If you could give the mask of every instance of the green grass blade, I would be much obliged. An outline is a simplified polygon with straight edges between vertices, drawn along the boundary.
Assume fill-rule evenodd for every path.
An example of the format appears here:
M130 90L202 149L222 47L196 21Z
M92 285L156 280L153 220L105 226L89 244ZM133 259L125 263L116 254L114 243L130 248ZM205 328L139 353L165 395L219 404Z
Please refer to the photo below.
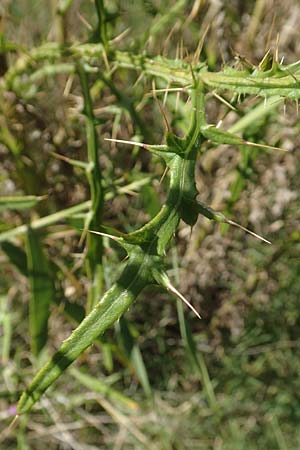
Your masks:
M93 110L93 106L89 88L87 75L82 64L78 64L77 70L83 95L87 145L89 166L86 172L90 188L91 200L91 209L89 213L86 217L85 232L89 229L99 231L99 226L101 225L104 202L104 190L102 184L102 176L99 163L99 152L98 141L95 118ZM103 270L102 266L103 248L102 237L89 233L87 235L87 247L86 264L87 274L90 281L90 286L88 294L88 298L87 311L89 312L97 302L101 296L103 288Z
M178 317L181 336L185 347L187 351L191 361L199 377L201 383L205 391L208 403L211 408L215 410L217 406L217 403L213 387L208 372L203 355L197 351L196 345L192 334L190 326L186 317L185 318L183 303L179 300L177 300L177 311ZM175 274L177 283L179 284L178 258L176 249L174 247L172 254L173 266L175 270Z
M2 116L0 120L0 143L3 143L9 150L15 158L19 157L23 149L22 145L15 137L11 132L8 127L7 122L3 116Z
M76 379L83 385L89 389L97 393L101 394L105 396L109 399L125 407L130 410L138 410L138 404L134 401L120 392L110 386L106 380L101 380L92 376L86 374L75 368L70 369L72 375Z
M103 0L94 0L95 2L95 7L98 19L98 22L95 30L91 39L91 41L95 42L99 42L103 44L104 48L107 48L108 45L107 28L106 24L107 20L106 13Z
M127 321L125 317L122 317L117 325L118 338L121 346L126 356L130 361L135 370L136 374L147 397L150 398L152 397L152 391L147 372L142 355L142 354L138 345L134 340Z
M2 250L6 253L10 261L23 275L27 277L28 275L27 257L25 252L19 247L15 245L10 242L3 242L1 245ZM65 298L61 299L54 295L52 299L57 306L63 307L63 311L68 318L75 323L78 324L84 319L85 315L85 311L84 307L76 303L70 301Z
M11 263L15 265L22 275L26 276L27 278L28 274L27 261L26 253L19 247L15 245L8 241L1 243L1 247L2 249L9 259Z
M37 356L47 342L49 309L50 305L54 298L55 294L54 283L49 270L49 264L42 247L41 240L36 232L29 228L27 234L26 250L30 289L29 319L31 340L31 347L34 354Z
M153 396L153 394L148 375L147 371L142 355L140 348L137 344L135 344L132 349L131 354L131 360L134 367L136 371L136 373L144 391L146 396L151 399Z
M4 366L9 359L11 344L12 328L11 313L9 309L9 296L0 296L0 330L2 327L1 338L1 361Z
M273 415L270 420L271 426L272 431L277 442L278 448L280 450L288 450L287 442L286 441L277 417L274 415Z
M20 210L32 208L37 205L40 201L44 199L46 197L40 196L36 196L30 195L32 196L6 197L0 197L0 212L7 210Z
M30 227L33 231L47 226L52 225L67 218L86 210L90 207L91 203L90 201L87 201L65 209L44 217L35 220L31 222ZM0 234L0 243L14 238L18 236L27 232L28 226L25 224L4 232Z
M190 326L185 316L182 302L177 299L177 310L179 321L181 335L185 346L187 350L191 360L196 370L202 385L205 391L207 398L209 406L214 410L216 409L217 403L214 391L213 386L210 379L203 355L197 351L193 336L191 330Z

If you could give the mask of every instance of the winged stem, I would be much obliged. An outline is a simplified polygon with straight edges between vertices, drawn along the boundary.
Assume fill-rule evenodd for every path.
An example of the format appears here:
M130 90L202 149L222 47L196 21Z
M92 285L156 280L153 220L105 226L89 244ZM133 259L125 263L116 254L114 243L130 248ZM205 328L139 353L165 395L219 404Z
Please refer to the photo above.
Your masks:
M170 183L169 194L165 203L155 218L139 230L130 234L115 238L128 251L129 259L127 265L119 279L94 307L90 313L73 332L49 361L38 373L30 385L23 394L18 405L18 415L30 410L43 393L83 351L93 343L97 337L124 314L143 288L147 285L162 283L166 285L167 278L163 271L163 263L162 256L170 239L177 229L180 218L192 225L198 217L193 210L189 211L189 207L195 200L197 194L194 177L195 164L197 152L202 141L201 128L204 118L204 95L202 86L198 87L192 91L193 103L191 126L189 131L184 139L180 139L171 133L167 134L167 148L163 150L155 147L148 148L153 152L157 153L165 159L170 170ZM178 294L176 289L170 288L171 284L167 282L167 288ZM96 234L91 233L95 239Z

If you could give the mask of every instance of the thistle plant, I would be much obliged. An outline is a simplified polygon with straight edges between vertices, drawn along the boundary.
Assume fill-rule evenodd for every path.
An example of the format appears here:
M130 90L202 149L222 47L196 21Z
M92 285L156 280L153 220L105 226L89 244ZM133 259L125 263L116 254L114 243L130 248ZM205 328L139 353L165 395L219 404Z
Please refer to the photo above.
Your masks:
M190 63L179 60L171 60L159 56L155 58L119 51L108 41L106 29L101 28L104 19L103 2L95 2L98 9L99 29L93 43L61 45L55 42L46 44L25 53L9 69L4 79L5 88L14 90L18 94L24 91L24 75L26 75L26 87L28 96L44 78L62 73L79 76L83 97L88 155L88 162L84 166L90 186L91 200L68 209L33 221L29 226L24 225L0 234L0 241L6 241L27 232L29 245L27 256L39 247L38 237L34 240L32 232L77 213L87 211L83 236L87 236L87 272L90 282L89 298L86 316L53 356L37 374L20 399L17 410L18 415L28 412L42 395L69 366L111 326L121 318L136 300L143 289L151 285L160 286L183 301L199 319L201 312L196 310L172 283L167 273L165 256L172 238L178 229L181 220L192 228L201 214L209 219L239 227L269 244L268 240L247 229L201 202L201 194L196 190L195 175L196 162L208 148L207 141L214 145L227 144L250 150L256 147L269 150L277 149L271 146L247 141L229 131L223 131L206 121L207 94L211 93L221 99L222 91L228 91L236 95L255 95L273 102L272 107L284 99L298 100L300 96L300 63L285 65L279 62L276 52L272 64L267 61L268 54L257 68L241 70L226 68L218 73L209 72L206 64L195 59ZM173 88L189 95L189 128L184 137L179 137L168 127L163 144L112 139L106 139L120 144L136 146L162 159L168 172L169 182L166 200L157 214L141 228L127 234L114 230L102 223L103 204L110 193L104 192L98 158L99 152L96 123L88 81L89 74L103 79L103 68L98 62L108 60L114 71L120 69L135 70L147 77L163 79L168 83L167 90ZM102 237L110 238L126 251L128 258L126 266L118 279L102 297ZM41 199L37 196L6 200L7 206L30 207ZM53 295L53 286L48 266L43 263L43 273L49 279L45 286L46 314ZM37 310L33 309L34 323L39 329L34 331L36 337L45 327L47 316L40 322ZM36 251L36 258L31 258L31 269L38 265L38 260L43 260L42 252ZM1 46L7 51L11 50L12 44L4 41ZM44 345L45 338L33 340L40 343L36 352ZM266 110L261 104L259 114L264 114ZM107 85L109 85L110 72L107 76ZM70 160L71 165L81 164Z
M97 337L122 316L136 299L138 295L144 287L155 284L163 287L176 295L188 305L200 319L199 313L194 308L177 290L172 284L165 270L163 258L170 240L177 230L180 219L190 226L195 224L199 214L221 222L231 222L221 214L198 202L196 198L198 194L195 183L195 165L197 156L200 152L204 142L208 139L217 142L252 145L230 134L208 126L205 117L205 96L203 83L195 80L195 84L188 90L192 99L190 129L184 138L180 138L170 131L166 136L166 144L160 145L153 145L131 142L132 145L138 145L158 156L164 160L169 171L170 181L167 200L157 215L148 223L138 230L128 234L112 235L90 229L90 233L110 237L125 249L129 257L126 267L118 280L96 305L91 312L63 344L43 369L39 372L21 398L18 407L19 414L29 411L34 403L38 400L43 393L80 354L94 342Z

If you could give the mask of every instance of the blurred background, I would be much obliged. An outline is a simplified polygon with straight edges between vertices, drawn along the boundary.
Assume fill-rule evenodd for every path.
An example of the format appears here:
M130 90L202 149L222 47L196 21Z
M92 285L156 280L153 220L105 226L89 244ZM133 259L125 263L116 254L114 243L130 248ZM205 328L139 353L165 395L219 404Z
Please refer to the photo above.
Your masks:
M82 318L87 297L88 283L84 262L85 246L80 240L85 214L84 210L38 229L39 254L47 267L47 280L54 294L49 316L47 344L36 358L30 344L28 312L31 282L28 267L28 250L23 233L1 241L0 320L0 447L7 449L78 449L245 450L264 449L295 450L300 448L300 282L299 179L300 173L298 104L276 98L266 101L259 97L241 97L225 92L224 97L232 109L209 92L207 103L207 123L222 123L222 129L238 133L247 140L281 147L289 152L207 145L207 152L198 160L196 177L200 200L270 240L270 246L236 229L221 226L201 217L192 230L182 223L167 253L168 272L174 284L193 304L201 314L202 320L198 320L169 294L156 288L147 288L123 319L111 329L56 382L28 416L20 418L18 427L8 434L5 430L14 414L17 398L36 372ZM53 214L89 200L89 185L83 169L70 163L70 159L88 161L82 96L77 76L66 73L51 73L52 60L32 63L30 74L47 65L47 76L14 76L15 63L28 51L46 42L75 43L92 41L96 20L94 1L1 0L1 38L13 44L9 52L0 47L0 197L31 195L44 197L30 209L0 208L0 233ZM119 50L188 61L205 35L200 61L206 62L210 71L218 71L227 66L249 71L258 65L270 48L269 65L278 45L279 59L288 65L298 60L300 53L300 6L297 0L272 0L118 1L105 2L108 37ZM148 143L161 144L165 131L163 119L152 93L153 79L136 71L114 68L108 77L91 74L89 78L97 125L101 169L107 194L102 223L125 232L136 230L156 214L165 197L168 179L160 181L164 168L160 160L139 149L109 143L103 138L138 139ZM185 94L159 94L172 129L181 136L188 125L189 112ZM125 265L123 252L110 241L104 240L104 286L109 288ZM166 88L166 82L156 78L156 88ZM58 5L67 4L64 14L58 14Z

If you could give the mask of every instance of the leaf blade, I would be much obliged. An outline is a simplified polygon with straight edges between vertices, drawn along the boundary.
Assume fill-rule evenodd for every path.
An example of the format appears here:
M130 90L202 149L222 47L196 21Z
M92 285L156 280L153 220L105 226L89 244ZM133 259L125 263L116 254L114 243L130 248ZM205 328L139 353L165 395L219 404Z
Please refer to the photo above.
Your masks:
M49 268L48 260L43 250L41 241L37 233L29 228L27 234L26 246L27 262L30 290L29 315L29 324L31 339L31 346L33 353L37 356L45 345L47 340L48 330L48 325L49 309L55 295L54 284Z

